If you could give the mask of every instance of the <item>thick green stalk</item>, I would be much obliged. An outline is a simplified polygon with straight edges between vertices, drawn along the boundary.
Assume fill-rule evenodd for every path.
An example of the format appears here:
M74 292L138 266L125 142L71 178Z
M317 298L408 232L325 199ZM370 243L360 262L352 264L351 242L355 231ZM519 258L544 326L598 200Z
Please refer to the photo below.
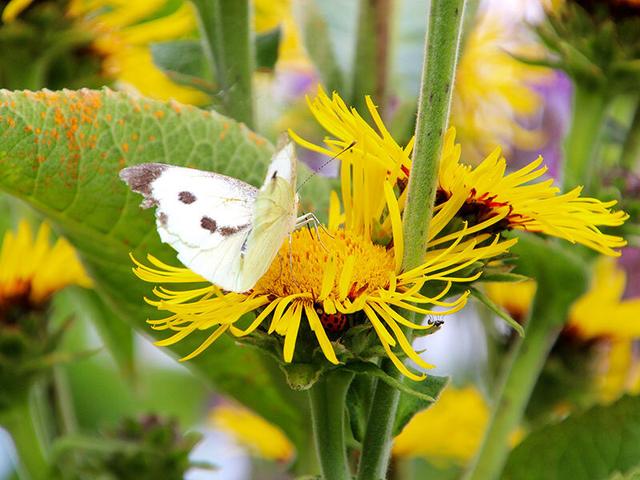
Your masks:
M583 260L570 255L564 250L537 238L521 235L518 245L512 250L520 257L519 273L536 279L538 287L530 316L525 329L525 336L518 339L505 363L493 406L491 419L479 452L468 470L465 480L493 480L499 477L510 451L509 438L520 424L532 392L549 352L566 320L570 305L585 291L588 276Z
M553 311L545 311L550 304L541 301L533 311L533 319L529 324L523 337L519 337L510 354L497 395L498 401L494 407L490 427L485 434L481 449L465 480L490 480L499 477L509 452L509 438L519 424L541 370L548 354L556 339L561 327L557 326L550 328L546 321L535 321L545 317L547 315L558 315ZM559 322L564 318L553 317Z
M447 127L460 40L461 29L465 0L432 0L431 5L430 17L425 48L425 58L423 66L421 91L419 100L411 172L409 177L407 202L403 216L404 248L403 269L408 270L418 266L423 262L427 244L427 234L432 216L437 182L438 169L445 131Z
M49 468L40 434L35 423L36 415L28 395L25 394L23 399L17 401L7 410L0 413L0 425L8 431L15 445L19 458L18 471L20 480L44 480L49 478Z
M426 252L427 234L433 211L439 161L448 119L458 53L465 0L432 0L426 42L416 130L416 137L411 174L409 178L407 203L403 217L404 235L404 249L403 268L407 270L420 265ZM382 382L377 382L363 444L358 476L358 480L377 480L385 478L391 448L392 434L399 398L399 391ZM399 373L389 360L384 360L382 366L388 374L397 377Z
M359 13L358 28L353 71L351 97L353 106L360 112L366 112L365 95L371 95L383 116L387 98L390 38L390 28L392 16L392 0L359 0Z
M597 166L597 153L600 142L602 129L610 101L609 97L606 92L599 91L598 89L588 88L576 82L573 103L573 116L571 129L564 143L565 158L564 173L563 177L565 190L581 185L585 186L588 191Z
M392 443L392 432L399 401L399 391L386 383L379 381L375 389L362 448L357 478L359 480L378 480L386 478ZM400 376L388 367L384 361L383 366L388 373L396 377Z
M309 396L312 415L312 421L317 453L320 462L323 478L327 480L350 480L351 476L346 453L345 430L346 396L354 374L340 369L336 369L323 375L309 391Z
M633 120L626 137L621 156L620 165L628 170L633 170L638 165L640 165L640 100L639 100L635 110Z
M246 124L250 128L254 128L254 118L252 77L254 69L254 45L250 23L250 0L192 0L195 6L205 55L215 76L216 83L220 86L223 113Z

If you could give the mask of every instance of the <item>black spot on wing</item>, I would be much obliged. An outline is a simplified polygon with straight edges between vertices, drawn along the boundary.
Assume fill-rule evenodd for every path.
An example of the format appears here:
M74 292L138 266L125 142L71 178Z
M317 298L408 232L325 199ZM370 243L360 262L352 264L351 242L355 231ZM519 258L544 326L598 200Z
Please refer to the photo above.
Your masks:
M217 225L216 221L207 216L203 216L201 219L201 226L202 228L210 231L211 233L215 233L217 229Z
M132 190L146 196L151 195L151 185L162 173L167 167L166 165L155 163L147 163L126 168L120 171L120 178L127 183Z
M157 216L159 223L164 227L166 227L168 219L167 215L163 212L159 212Z
M152 187L151 186L154 181L157 180L167 167L167 165L155 163L147 163L126 168L120 171L119 177L135 192L144 195L145 199L141 205L144 209L158 204L157 200L151 196Z
M196 201L196 197L193 193L186 191L182 191L178 193L178 200L185 204L190 204Z
M248 224L244 224L246 225L234 226L233 227L229 226L223 227L218 230L220 234L224 236L228 236L233 235L241 231L247 229L250 225Z

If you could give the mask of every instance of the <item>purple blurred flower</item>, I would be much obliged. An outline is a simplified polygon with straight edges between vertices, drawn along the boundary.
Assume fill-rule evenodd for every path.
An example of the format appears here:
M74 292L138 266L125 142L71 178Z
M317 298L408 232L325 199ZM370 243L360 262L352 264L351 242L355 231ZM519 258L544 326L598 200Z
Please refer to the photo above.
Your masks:
M560 173L562 158L563 160L562 144L571 120L572 96L572 83L568 76L560 71L555 71L550 77L532 86L542 99L542 107L540 113L534 117L521 120L522 125L532 130L537 129L542 131L545 137L545 143L543 147L533 151L516 149L512 155L512 161L515 166L527 164L539 154L543 156L544 162L549 168L548 174L556 179Z
M311 69L280 69L276 71L274 95L281 101L286 102L293 102L308 94L313 94L317 85L319 80L315 70Z
M340 159L327 157L327 156L320 153L305 149L298 149L297 154L299 159L305 163L313 172L325 177L334 178L338 176L339 171Z
M633 298L640 297L640 248L627 247L622 250L622 255L619 261L620 266L623 268L627 276L627 280L625 292L623 298Z

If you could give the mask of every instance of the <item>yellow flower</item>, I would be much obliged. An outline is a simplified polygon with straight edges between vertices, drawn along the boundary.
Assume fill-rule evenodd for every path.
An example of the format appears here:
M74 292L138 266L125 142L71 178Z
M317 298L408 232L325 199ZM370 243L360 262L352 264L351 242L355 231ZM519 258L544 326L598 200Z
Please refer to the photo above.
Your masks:
M449 386L442 393L435 404L429 408L416 414L394 440L392 452L394 456L402 458L419 457L425 457L432 461L448 463L452 462L464 464L471 459L477 450L482 439L489 416L489 407L480 393L474 387L467 387L459 389Z
M487 13L482 15L468 35L459 60L451 109L451 122L458 130L463 142L463 159L473 165L498 146L513 146L528 150L542 146L544 138L541 132L523 128L517 121L517 117L521 118L531 116L537 112L541 103L539 96L531 87L531 83L545 81L549 70L526 65L513 58L508 51L523 54L532 49L526 42L515 38L513 25L510 29L493 14Z
M33 2L33 0L11 0L4 8L2 15L2 19L3 23L9 23L15 20L15 18Z
M603 352L599 360L596 381L596 389L599 401L603 403L613 402L625 393L636 395L640 394L640 359L634 342L626 339L610 339L602 348Z
M469 268L477 262L503 254L516 240L501 241L499 237L486 234L470 236L470 229L463 224L459 230L448 233L446 242L439 239L440 246L426 252L423 264L409 271L400 270L404 234L401 219L405 194L403 183L397 183L407 153L393 142L373 106L371 111L380 136L354 110L342 109L344 103L336 94L333 101L321 107L323 119L331 129L345 132L349 143L356 142L341 158L342 203L335 192L331 196L328 233L319 233L320 239L310 239L307 231L293 232L290 245L284 245L268 271L249 293L223 293L215 286L205 284L202 288L180 291L161 287L153 290L159 300L147 300L152 305L171 314L166 319L149 321L154 329L171 331L173 335L157 344L169 346L197 330L213 330L209 338L186 359L199 354L225 332L241 337L257 330L283 337L283 356L286 363L293 360L299 331L303 338L315 338L326 359L333 364L340 363L335 346L351 325L365 325L374 330L386 354L403 374L415 380L425 378L408 370L398 355L405 355L424 368L431 367L413 349L401 327L423 332L432 326L417 324L395 311L400 308L423 315L433 314L435 306L443 308L436 313L444 315L459 311L466 303L468 291L453 300L446 300L453 284L475 281L482 273ZM203 282L202 278L186 269L168 266L149 255L150 267L136 261L135 273L143 280L155 283L174 283ZM433 218L431 232L438 232L451 221L457 210L441 207ZM242 324L241 316L254 311L257 315L250 324ZM426 286L437 289L437 293L426 295L421 290ZM341 141L328 141L334 148ZM293 134L302 143L309 144Z
M483 284L486 292L490 299L498 305L502 306L512 317L520 323L525 323L536 291L536 282L533 280L525 280L527 281L509 283L503 282L488 282Z
M627 244L623 238L603 233L599 228L621 226L629 216L623 211L610 211L617 201L602 202L596 199L580 197L582 187L577 187L567 193L559 194L559 188L555 187L552 179L531 183L545 174L547 168L543 166L541 157L515 172L506 173L507 163L497 148L475 168L459 163L459 155L443 156L440 166L437 204L447 204L459 195L460 191L468 192L461 213L463 218L468 219L471 225L492 220L494 230L516 229L546 234L584 245L605 255L620 256L619 252L614 250ZM455 133L451 128L445 139L445 144L454 145Z
M566 341L574 343L578 340L585 343L597 341L597 368L595 380L598 397L601 401L613 401L625 392L640 393L640 359L633 345L640 337L640 298L623 299L626 281L625 271L618 267L615 260L609 257L599 257L593 266L592 284L588 291L571 306L565 330L558 340L560 344ZM486 284L488 295L497 303L505 308L514 318L525 318L530 308L535 291L535 282L531 281L517 283L492 283ZM518 317L518 312L522 312L522 316Z
M455 236L445 234L453 215L468 222L469 228L464 235L496 233L511 229L542 233L585 245L607 255L619 256L613 249L627 245L622 238L602 233L598 227L621 225L629 216L623 212L611 212L616 201L604 202L591 198L580 198L581 187L561 195L551 179L532 183L546 173L541 157L516 172L506 174L506 162L498 147L475 168L460 162L461 148L455 141L456 132L452 127L446 134L440 163L435 215L430 225L429 237L430 248L450 242ZM315 145L290 132L293 138L302 146L330 156L340 153L355 140L355 146L340 154L343 201L347 207L347 213L365 208L373 214L360 217L372 221L374 225L367 225L377 235L384 235L390 228L389 217L382 219L380 214L386 207L385 199L380 193L379 186L385 181L398 186L402 192L398 200L401 209L406 198L405 186L410 172L413 139L404 147L398 145L384 126L371 100L367 97L367 104L378 131L369 126L358 113L346 106L336 93L330 99L320 86L316 99L307 101L317 121L333 136L325 139L325 146ZM364 176L367 184L374 187L361 192L355 202L351 196L348 173L354 171L353 176Z
M239 406L225 404L217 407L213 410L210 417L214 425L219 429L232 435L240 445L247 447L253 454L263 459L282 462L289 462L295 454L295 449L293 445L283 432L279 428L265 420L250 410Z
M627 276L612 258L601 258L595 261L591 287L588 292L573 304L569 313L568 329L585 341L599 340L602 345L596 380L599 397L602 401L613 401L625 392L640 393L640 361L633 345L640 337L640 298L623 299Z
M570 309L568 326L582 338L586 340L601 337L606 337L618 339L633 339L640 338L640 297L626 300L622 299L626 283L626 276L623 270L618 267L614 259L602 257L594 265L592 284L588 292L575 302Z
M70 7L70 14L84 19L88 29L97 35L93 46L105 56L104 66L105 72L127 87L132 88L143 95L163 100L174 99L183 103L199 105L209 102L208 96L195 88L179 85L173 82L158 68L153 63L150 47L151 43L178 39L188 37L196 32L196 21L192 6L187 2L178 2L176 8L174 3L167 0L149 0L133 2L122 0L72 0ZM157 13L170 7L172 12L156 18Z
M74 250L65 239L59 238L52 247L50 243L50 228L45 222L41 225L35 238L29 225L26 221L21 221L15 233L10 231L5 233L0 254L0 312L17 300L28 301L30 305L38 306L44 304L52 294L70 285L79 285L85 287L91 287L92 283L77 258Z
M277 65L296 68L301 68L307 70L313 68L302 44L299 30L292 13L292 7L291 0L254 0L254 26L257 33L264 33L274 29L280 26L282 31L282 35L278 50L278 58Z

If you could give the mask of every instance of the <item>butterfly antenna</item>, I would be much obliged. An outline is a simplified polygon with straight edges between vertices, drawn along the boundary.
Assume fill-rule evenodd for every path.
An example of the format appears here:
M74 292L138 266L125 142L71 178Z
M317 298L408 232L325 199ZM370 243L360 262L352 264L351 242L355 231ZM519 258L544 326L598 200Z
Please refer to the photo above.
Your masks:
M349 145L332 157L324 162L320 167L316 169L300 184L296 190L296 193L300 191L300 190L309 180L315 176L327 165L336 159L341 155L355 146L357 142L354 139Z

